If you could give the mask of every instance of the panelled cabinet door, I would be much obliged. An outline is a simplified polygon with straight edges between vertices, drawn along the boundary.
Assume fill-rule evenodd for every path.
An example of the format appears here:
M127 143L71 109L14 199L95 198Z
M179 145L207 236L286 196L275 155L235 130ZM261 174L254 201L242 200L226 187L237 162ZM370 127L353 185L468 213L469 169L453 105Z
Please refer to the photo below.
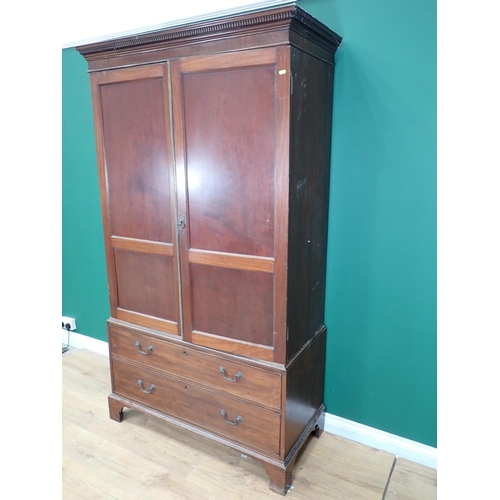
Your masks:
M171 75L174 137L177 179L180 257L182 283L184 338L192 343L271 361L281 361L284 356L286 334L285 330L288 199L289 99L290 91L289 48L270 48L171 60Z
M157 65L92 73L91 80L93 96L97 150L102 195L103 217L108 267L109 290L112 316L137 324L173 334L180 334L179 284L178 280L172 151L169 145L171 140L170 113L168 106L168 65Z

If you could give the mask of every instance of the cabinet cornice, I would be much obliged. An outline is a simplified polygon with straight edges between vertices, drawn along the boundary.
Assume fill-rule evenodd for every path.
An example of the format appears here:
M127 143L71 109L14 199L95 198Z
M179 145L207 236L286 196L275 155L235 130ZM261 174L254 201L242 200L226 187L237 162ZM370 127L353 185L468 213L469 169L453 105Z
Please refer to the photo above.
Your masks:
M271 31L283 30L297 33L300 37L311 41L333 54L342 42L342 38L319 22L312 16L296 5L285 7L196 22L172 28L156 30L136 35L117 38L95 43L77 46L76 49L89 61L105 58L119 54L132 54L138 51L167 49L181 44L207 42L236 36L249 35Z

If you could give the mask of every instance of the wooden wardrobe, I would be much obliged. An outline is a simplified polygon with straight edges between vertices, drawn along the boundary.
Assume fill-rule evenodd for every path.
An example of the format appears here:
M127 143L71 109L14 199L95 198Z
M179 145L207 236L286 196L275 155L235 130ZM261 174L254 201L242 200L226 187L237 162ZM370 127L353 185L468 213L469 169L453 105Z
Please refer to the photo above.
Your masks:
M124 407L137 410L229 446L259 461L266 469L272 490L286 495L298 451L313 431L318 438L323 428L325 349L324 303L334 59L342 38L295 5L220 18L77 47L88 63L91 84L107 264L111 317L108 322L112 391L109 397L110 418L121 422Z

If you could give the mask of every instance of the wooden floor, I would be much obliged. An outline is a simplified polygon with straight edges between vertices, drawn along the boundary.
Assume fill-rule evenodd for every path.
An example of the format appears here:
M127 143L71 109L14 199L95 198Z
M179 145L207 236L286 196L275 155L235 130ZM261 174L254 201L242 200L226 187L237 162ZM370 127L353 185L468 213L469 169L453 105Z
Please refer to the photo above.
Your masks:
M107 400L110 390L109 361L107 357L82 349L66 352L62 358L62 414L62 455L63 473L62 496L64 500L110 499L121 500L179 499L212 500L239 499L243 500L278 499L283 497L268 490L268 480L263 468L252 460L226 447L197 436L188 435L156 419L125 408L123 423L117 423L109 418ZM402 459L397 459L393 454L379 450L324 432L319 439L311 437L296 461L293 484L285 498L305 500L436 500L436 470Z

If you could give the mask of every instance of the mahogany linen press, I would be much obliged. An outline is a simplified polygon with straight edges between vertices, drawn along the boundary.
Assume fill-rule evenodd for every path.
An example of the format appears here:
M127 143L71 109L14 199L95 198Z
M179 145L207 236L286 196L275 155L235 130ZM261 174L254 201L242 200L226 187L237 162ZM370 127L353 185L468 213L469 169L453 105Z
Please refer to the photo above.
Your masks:
M343 39L295 5L223 17L77 47L89 65L105 242L111 316L107 323L109 340L112 391L109 397L110 418L121 422L124 407L137 410L234 448L260 462L269 476L271 489L284 495L292 481L292 470L298 451L312 432L319 437L325 423L323 399L326 331L324 324L325 279L334 61L334 54Z

